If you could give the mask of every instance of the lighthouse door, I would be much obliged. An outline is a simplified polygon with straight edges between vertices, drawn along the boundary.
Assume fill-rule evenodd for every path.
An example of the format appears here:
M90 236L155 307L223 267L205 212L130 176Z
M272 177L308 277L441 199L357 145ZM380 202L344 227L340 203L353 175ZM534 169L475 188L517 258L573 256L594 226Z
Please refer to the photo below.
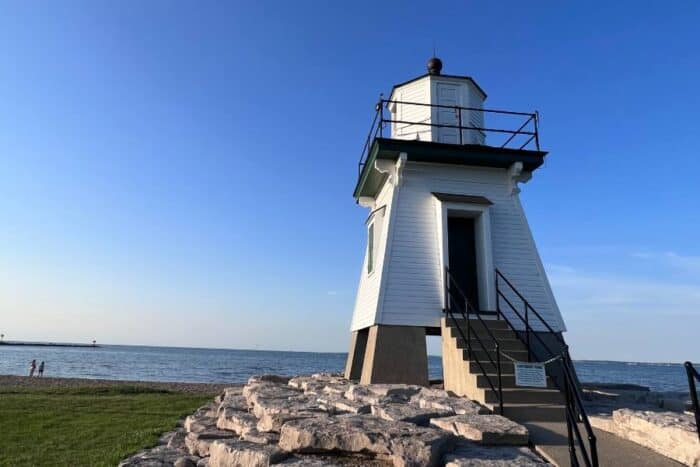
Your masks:
M459 86L442 83L437 83L437 104L442 107L437 107L437 123L440 125L449 125L454 127L438 127L437 135L438 135L437 141L442 143L459 144L459 117L459 113L456 107L459 105Z
M466 217L448 217L448 239L449 269L452 276L461 290L463 291L474 310L479 311L478 275L477 268L476 243L475 232L475 219Z

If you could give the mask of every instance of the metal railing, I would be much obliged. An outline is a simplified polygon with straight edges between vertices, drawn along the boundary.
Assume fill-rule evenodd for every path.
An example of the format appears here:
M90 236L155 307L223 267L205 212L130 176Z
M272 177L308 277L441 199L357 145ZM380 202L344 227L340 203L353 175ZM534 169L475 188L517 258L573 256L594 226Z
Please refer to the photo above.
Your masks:
M476 363L491 389L498 398L499 412L503 416L503 395L501 361L501 351L500 344L479 314L473 307L457 283L447 267L445 267L445 312L458 332L460 336L466 343L469 359ZM496 383L492 382L492 377L486 370L475 353L472 344L472 335L489 362L496 369ZM486 346L472 325L472 315L478 319L490 338L491 347ZM463 330L454 314L459 314L466 328ZM496 357L495 362L490 354L491 350L495 351Z
M690 361L686 361L684 364L686 371L688 380L690 395L696 423L696 428L699 440L700 440L700 405L698 399L696 380L700 383L700 375L693 365Z
M504 140L490 146L503 148L540 150L539 135L539 112L521 112L471 107L455 106L393 100L388 100L381 97L375 106L375 114L362 150L358 167L361 174L375 138L383 138L387 125L393 125L395 129L415 126L430 131L434 128L443 128L457 130L458 134L458 145L473 144L465 140L465 134L478 132L484 135L503 136ZM398 105L408 108L414 106L420 109L425 107L430 108L430 116L419 120L414 120L402 118L394 118L394 114L385 115L384 108L390 105ZM434 118L435 111L454 111L454 123L440 123L438 118ZM475 123L467 117L475 113L478 115L477 122L483 122L485 115L489 115L493 118L502 120L489 127Z
M536 356L531 345L533 337L548 354L540 357L543 361L560 356L563 379L558 385L560 390L564 392L566 408L566 420L571 466L579 466L576 444L579 446L580 455L586 467L598 467L597 441L583 404L568 347L560 334L555 332L551 327L504 275L496 268L495 282L496 288L496 305L498 318L506 321L512 330L516 333L526 346L529 360ZM558 352L553 351L532 327L533 316L551 335L555 336L564 350ZM501 309L501 301L505 302L511 310L525 326L525 338L519 333ZM506 284L510 293L518 297L522 302L523 314L514 306L500 287L502 281ZM587 447L578 425L580 421L583 425L588 443Z

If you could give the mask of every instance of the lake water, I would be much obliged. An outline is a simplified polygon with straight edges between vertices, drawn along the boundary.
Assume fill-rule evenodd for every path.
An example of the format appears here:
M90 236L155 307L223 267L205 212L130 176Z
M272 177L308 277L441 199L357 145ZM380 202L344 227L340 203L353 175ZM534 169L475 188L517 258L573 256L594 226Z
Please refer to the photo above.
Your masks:
M344 369L346 353L322 353L157 347L111 345L94 348L27 346L12 346L2 345L0 349L0 374L27 375L29 362L33 359L46 361L45 376L128 380L232 383L245 382L251 375L269 373L292 375L319 372L340 372ZM687 381L682 364L678 364L590 361L576 361L575 365L580 379L585 382L608 382L641 384L657 391L688 391ZM430 378L442 379L441 359L432 355L429 359Z

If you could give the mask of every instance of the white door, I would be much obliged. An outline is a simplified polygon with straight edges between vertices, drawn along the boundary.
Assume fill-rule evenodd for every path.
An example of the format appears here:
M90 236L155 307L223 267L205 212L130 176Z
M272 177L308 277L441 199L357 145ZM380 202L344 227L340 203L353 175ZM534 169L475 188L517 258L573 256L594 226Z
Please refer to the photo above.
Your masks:
M459 100L459 86L450 84L441 83L437 83L437 104L441 106L449 106L450 108L437 107L437 123L441 125L451 125L456 128L446 127L438 127L437 135L438 135L437 141L442 143L459 144L459 130L455 127L459 126L459 113L456 107L460 105Z

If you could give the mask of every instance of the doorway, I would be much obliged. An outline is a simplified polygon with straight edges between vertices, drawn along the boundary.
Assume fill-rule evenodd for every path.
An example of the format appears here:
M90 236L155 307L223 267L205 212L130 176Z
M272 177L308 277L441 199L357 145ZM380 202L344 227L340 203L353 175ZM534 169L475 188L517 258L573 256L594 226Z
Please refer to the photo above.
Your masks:
M477 262L475 219L470 217L450 217L448 219L448 249L449 255L448 259L450 272L456 283L465 295L474 310L480 311L479 300L479 286ZM452 295L451 299L457 299L461 295L457 293ZM465 303L459 303L460 308L466 311Z

